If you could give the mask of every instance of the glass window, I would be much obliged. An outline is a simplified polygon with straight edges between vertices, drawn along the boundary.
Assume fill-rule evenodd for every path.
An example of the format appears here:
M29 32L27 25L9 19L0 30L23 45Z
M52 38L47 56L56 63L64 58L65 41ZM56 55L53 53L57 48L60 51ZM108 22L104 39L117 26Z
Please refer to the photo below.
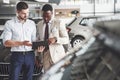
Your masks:
M62 5L70 6L71 5L78 6L79 4L80 8L79 6L80 10L80 15L84 16L99 15L110 15L118 13L120 13L120 7L119 3L120 5L120 0L62 0L60 1L64 4Z
M115 13L120 13L120 0L115 0Z

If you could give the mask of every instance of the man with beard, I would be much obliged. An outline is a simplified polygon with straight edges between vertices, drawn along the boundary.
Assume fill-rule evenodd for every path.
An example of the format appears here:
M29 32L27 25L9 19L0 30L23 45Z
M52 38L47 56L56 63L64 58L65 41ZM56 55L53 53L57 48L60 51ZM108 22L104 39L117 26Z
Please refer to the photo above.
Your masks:
M5 23L5 26L3 34L3 42L6 48L7 47L11 47L11 53L12 53L10 61L10 80L17 80L19 79L19 75L22 68L24 65L23 76L23 80L32 80L32 76L34 67L34 51L33 51L31 46L32 44L30 43L36 40L36 26L34 22L28 19L27 18L29 14L28 4L24 2L19 2L18 4L17 2L16 9L17 16L16 17L10 20Z

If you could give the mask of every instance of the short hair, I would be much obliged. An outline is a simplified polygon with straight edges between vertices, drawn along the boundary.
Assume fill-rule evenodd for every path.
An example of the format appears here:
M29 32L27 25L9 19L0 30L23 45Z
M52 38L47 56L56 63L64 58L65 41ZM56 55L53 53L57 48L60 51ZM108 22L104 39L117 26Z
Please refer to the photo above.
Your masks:
M23 9L27 9L28 8L28 4L24 2L20 2L18 3L17 4L16 9L20 11Z
M42 11L50 11L48 10L53 11L53 9L51 5L50 4L46 4L42 7Z

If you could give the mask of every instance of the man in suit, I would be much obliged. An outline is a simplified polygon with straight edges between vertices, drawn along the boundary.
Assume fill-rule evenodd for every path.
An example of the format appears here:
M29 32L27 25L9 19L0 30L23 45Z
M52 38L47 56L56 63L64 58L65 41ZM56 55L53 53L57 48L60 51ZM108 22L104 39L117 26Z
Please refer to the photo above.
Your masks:
M49 47L44 49L43 53L41 53L43 56L43 65L44 71L47 71L53 64L57 62L61 59L66 55L63 45L63 44L67 44L69 43L69 39L67 31L65 27L65 24L63 23L61 23L61 21L57 19L53 19L53 9L51 5L49 4L45 4L42 8L43 16L42 14L43 18L43 21L42 19L39 23L38 21L37 28L37 36L38 40L42 40L41 41L47 40L49 43ZM44 47L42 48L41 46L38 50L38 52L42 52L41 51ZM47 27L47 31L46 29Z

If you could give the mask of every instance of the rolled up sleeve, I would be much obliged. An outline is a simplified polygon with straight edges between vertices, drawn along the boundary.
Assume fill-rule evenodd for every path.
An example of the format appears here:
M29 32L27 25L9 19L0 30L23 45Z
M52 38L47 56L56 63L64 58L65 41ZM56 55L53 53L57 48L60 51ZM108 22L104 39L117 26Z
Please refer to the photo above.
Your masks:
M5 27L3 33L3 44L6 42L4 41L11 40L12 34L11 27L10 29L10 25L7 21L5 24Z
M36 41L36 27L35 23L33 23L34 28L33 29L32 36L31 39L32 37L32 41Z

